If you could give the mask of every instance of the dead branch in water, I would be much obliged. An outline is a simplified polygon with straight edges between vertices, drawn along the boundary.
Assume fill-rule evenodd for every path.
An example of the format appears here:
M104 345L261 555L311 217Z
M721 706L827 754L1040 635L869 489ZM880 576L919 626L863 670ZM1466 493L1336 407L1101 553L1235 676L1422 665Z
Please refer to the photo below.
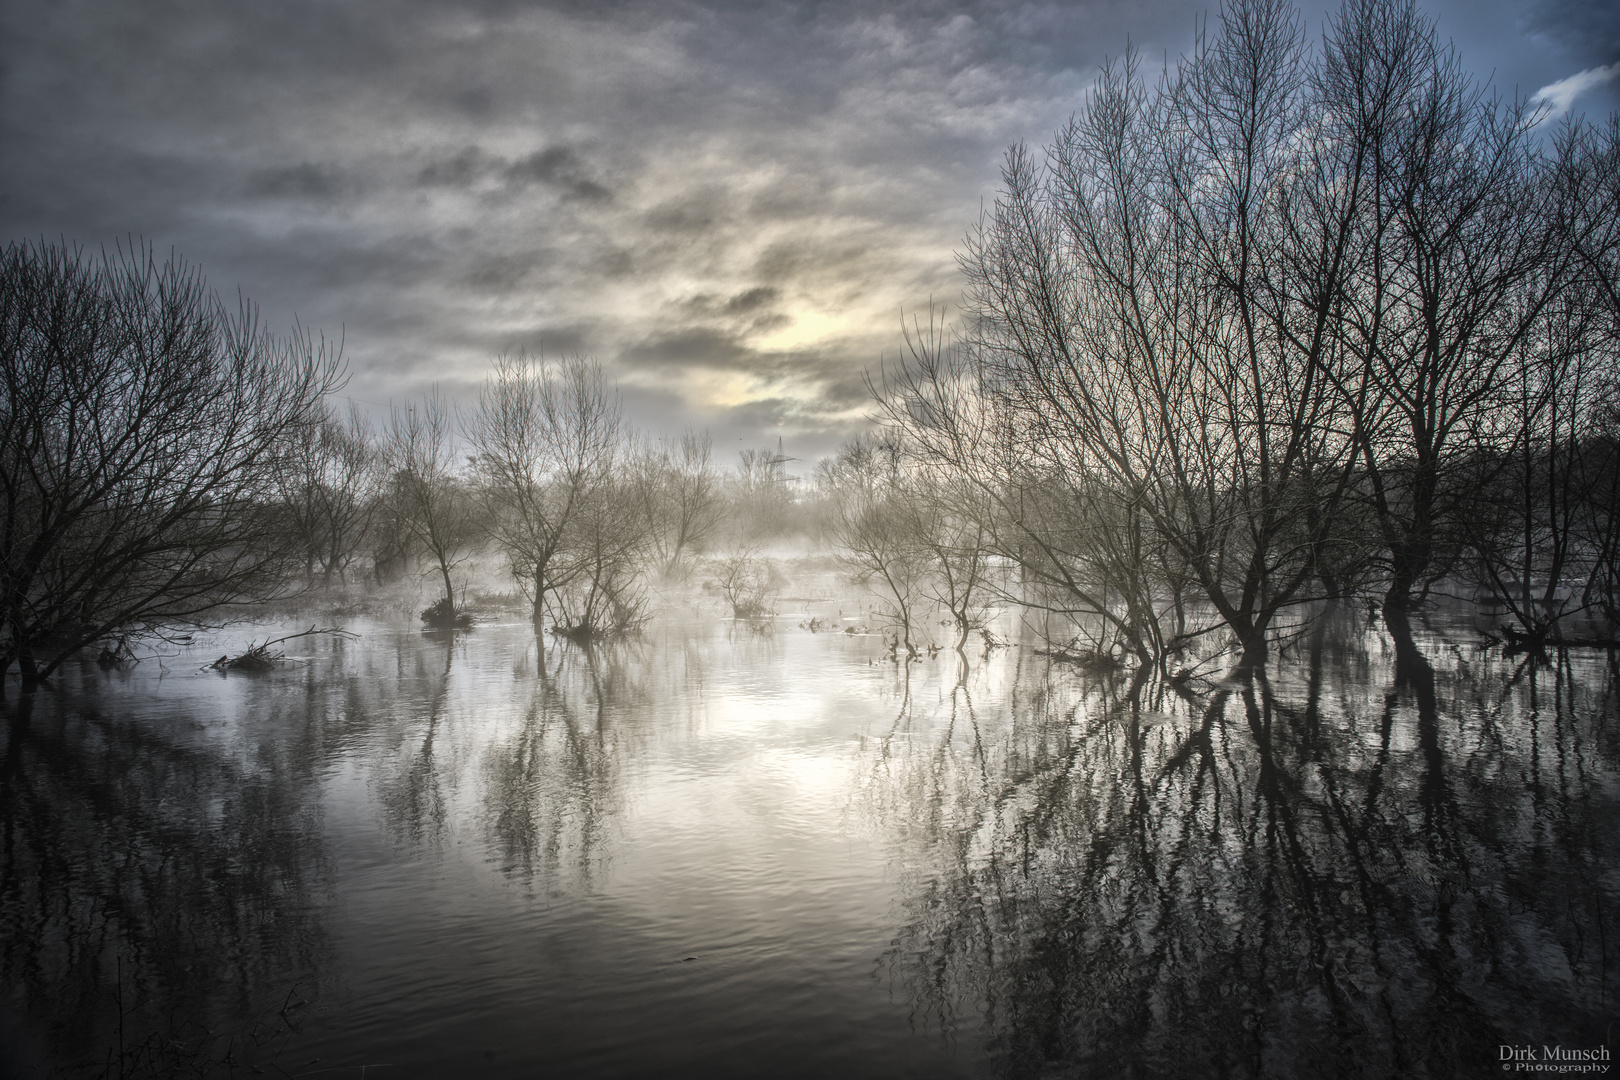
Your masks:
M268 640L252 646L245 652L235 657L223 655L208 667L222 672L231 670L250 671L256 672L272 670L282 665L286 660L285 652L273 651L273 647L288 641L316 635L330 635L345 639L358 639L358 634L338 627L318 628L312 625L308 630Z

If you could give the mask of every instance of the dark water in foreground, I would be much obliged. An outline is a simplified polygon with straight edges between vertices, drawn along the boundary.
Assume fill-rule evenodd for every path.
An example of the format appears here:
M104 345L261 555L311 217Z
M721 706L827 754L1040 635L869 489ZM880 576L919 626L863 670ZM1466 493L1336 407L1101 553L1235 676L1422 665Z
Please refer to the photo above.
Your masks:
M196 669L265 626L123 674L83 670L24 704L12 693L0 778L0 956L10 1041L56 1063L52 1076L313 1075L392 1077L1470 1076L1502 1073L1500 1044L1593 1050L1620 1029L1620 746L1614 657L1592 652L1541 668L1482 648L1462 625L1418 639L1429 665L1396 673L1392 643L1362 620L1294 645L1266 679L1176 689L1050 667L1026 646L895 666L875 638L807 632L786 616L769 635L694 612L665 619L637 646L538 649L527 625L487 625L451 642L402 625L355 623L361 640L304 642L302 664L271 675L223 677Z

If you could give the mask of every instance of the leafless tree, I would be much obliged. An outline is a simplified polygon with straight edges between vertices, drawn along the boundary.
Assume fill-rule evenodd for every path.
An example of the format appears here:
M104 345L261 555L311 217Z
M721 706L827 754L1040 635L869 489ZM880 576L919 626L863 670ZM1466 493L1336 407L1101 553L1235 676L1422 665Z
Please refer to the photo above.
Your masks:
M1399 621L1436 579L1452 569L1465 547L1481 447L1502 450L1517 438L1515 410L1509 407L1515 363L1546 309L1568 282L1567 265L1573 254L1546 218L1548 204L1530 135L1536 117L1525 101L1499 102L1463 69L1455 51L1441 43L1432 21L1409 3L1351 0L1329 26L1319 78L1322 113L1343 129L1333 175L1344 197L1354 256L1335 308L1344 349L1324 365L1350 418L1359 450L1365 509L1380 530L1387 575L1385 614Z
M740 451L737 465L728 478L726 493L729 504L727 513L731 527L737 534L735 542L742 545L759 544L792 531L795 480L786 473L787 458L778 452L750 448Z
M1510 358L1503 382L1508 389L1501 413L1513 436L1506 448L1484 447L1493 460L1495 482L1482 486L1470 536L1471 567L1481 588L1506 607L1519 626L1508 631L1533 647L1566 638L1560 626L1576 615L1612 609L1617 527L1612 512L1619 481L1613 474L1613 406L1620 393L1620 308L1615 301L1615 268L1620 259L1620 155L1613 121L1606 130L1580 124L1566 126L1555 137L1555 156L1545 167L1544 219L1567 262L1549 258L1542 273L1567 273L1562 288L1525 290L1530 299L1552 293L1536 307L1533 325Z
M265 598L281 589L289 553L271 513L275 477L290 440L321 416L324 397L343 381L338 352L300 330L280 339L264 331L251 304L228 310L196 269L173 257L161 263L149 248L127 247L95 257L65 244L10 244L0 256L0 379L6 389L0 411L0 674L17 662L25 685L46 677L77 649L117 635L155 634L197 623L224 604Z
M1558 132L1554 187L1558 226L1576 259L1574 293L1590 305L1589 346L1593 371L1601 377L1579 422L1579 461L1582 473L1579 543L1590 559L1591 570L1583 589L1582 606L1603 613L1611 632L1620 627L1620 506L1620 356L1620 116L1611 115L1605 125L1574 124Z
M761 554L757 545L741 543L714 557L710 562L716 585L735 619L756 619L771 615L771 598L775 590L773 583L773 565L769 558Z
M1613 352L1593 339L1595 309L1574 289L1546 310L1537 334L1526 341L1512 377L1512 400L1502 408L1517 434L1506 449L1481 448L1476 473L1489 475L1493 482L1480 485L1470 537L1470 570L1480 589L1508 608L1526 639L1537 646L1560 633L1560 624L1592 607L1604 570L1600 543L1593 543L1591 510L1603 489L1600 418L1615 389Z
M1338 402L1320 369L1337 344L1331 328L1350 224L1290 230L1289 192L1320 180L1299 159L1299 136L1313 120L1304 92L1307 53L1296 13L1281 1L1241 0L1222 11L1220 27L1149 92L1133 55L1107 68L1085 106L1049 149L1044 169L1020 146L1008 154L1003 193L967 245L962 261L969 277L973 344L991 390L1010 414L1010 428L1045 473L1106 511L1097 524L1110 533L1143 527L1123 540L1146 555L1162 547L1235 635L1247 663L1262 659L1277 614L1314 594L1318 548L1350 481L1353 442L1331 415Z
M906 350L898 362L886 365L872 390L891 429L901 433L920 470L937 475L930 494L948 499L946 510L983 550L975 558L989 557L1018 567L1017 586L1007 589L994 577L981 578L1006 600L1040 612L1052 633L1066 638L1088 637L1090 653L1113 656L1121 650L1147 663L1168 653L1187 630L1183 600L1185 573L1179 574L1137 499L1121 498L1099 475L1077 467L1077 459L1051 454L1046 432L1006 395L973 343L953 338L931 311L927 325L916 324L906 332ZM1169 615L1178 615L1172 632L1163 625Z
M647 522L638 513L638 499L632 483L609 470L578 496L566 546L561 553L559 583L549 594L554 633L579 640L617 637L637 632L652 614L644 586L645 572L652 552Z
M393 410L384 446L388 483L388 498L393 523L427 555L441 579L445 597L423 614L425 619L437 625L455 626L459 611L451 572L467 558L476 542L477 506L460 472L450 408L435 390L420 403L413 402Z
M635 496L647 529L650 548L662 575L668 578L680 578L687 558L702 551L715 534L724 513L721 479L712 462L712 443L708 434L688 430L673 444L643 445L633 453L629 472Z
M485 527L509 560L511 571L530 596L536 626L548 612L566 629L584 615L578 596L594 597L598 586L623 578L623 566L611 573L604 559L626 557L637 545L613 529L641 534L633 508L612 477L624 450L624 424L619 399L607 388L600 365L579 356L553 362L522 357L500 359L466 426L485 500ZM567 591L583 580L584 592L568 600ZM586 605L594 617L596 603Z
M303 548L306 580L312 581L318 567L328 590L335 575L346 582L346 570L360 549L379 506L378 484L380 477L377 440L367 418L352 403L344 420L327 414L295 435L276 475L280 505Z
M1583 607L1602 613L1611 636L1620 626L1620 393L1613 394L1593 412L1581 461L1586 478L1582 533L1589 548L1592 566L1582 599Z
M909 655L916 655L920 645L931 552L924 542L923 503L916 496L901 440L891 434L856 437L846 442L836 457L820 463L818 480L825 497L827 524L839 560L856 582L872 588L899 643Z
M1095 617L1139 657L1158 656L1206 628L1188 622L1187 598L1204 602L1236 638L1244 663L1262 660L1280 615L1296 606L1378 585L1392 627L1468 550L1482 495L1545 401L1558 401L1557 378L1516 403L1538 333L1595 323L1567 306L1583 272L1600 298L1614 268L1612 137L1586 127L1565 131L1557 183L1529 138L1535 117L1526 104L1490 99L1410 2L1348 0L1313 52L1287 0L1238 0L1151 89L1133 53L1107 67L1082 108L1039 161L1020 145L1008 152L1003 190L960 256L969 280L966 340L950 348L925 334L875 387L887 418L915 447L993 505L989 534L1054 603ZM1570 357L1592 345L1585 329L1560 347Z
M908 500L916 544L926 560L926 574L922 588L923 595L944 611L956 635L956 646L960 651L970 633L985 627L991 608L995 582L992 506L972 486L947 472L914 464L904 488L892 494Z

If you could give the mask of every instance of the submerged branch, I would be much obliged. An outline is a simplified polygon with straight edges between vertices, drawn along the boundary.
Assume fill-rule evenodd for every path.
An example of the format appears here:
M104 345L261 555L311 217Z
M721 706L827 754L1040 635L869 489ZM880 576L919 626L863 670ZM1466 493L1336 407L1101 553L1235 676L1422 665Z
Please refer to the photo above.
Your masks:
M253 646L238 656L223 655L208 666L214 670L223 672L233 670L256 672L274 670L286 662L286 654L273 648L287 641L318 635L328 635L350 640L358 640L359 634L338 627L318 628L312 625L308 630L268 640Z

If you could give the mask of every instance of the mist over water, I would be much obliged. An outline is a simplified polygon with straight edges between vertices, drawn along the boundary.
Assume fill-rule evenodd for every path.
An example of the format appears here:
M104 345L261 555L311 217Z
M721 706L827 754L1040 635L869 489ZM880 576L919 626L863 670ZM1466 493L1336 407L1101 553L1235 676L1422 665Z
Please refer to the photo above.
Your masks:
M8 699L0 848L0 965L13 1022L57 1075L226 1075L229 1066L375 1076L1452 1076L1495 1070L1499 1043L1599 1047L1615 1015L1620 853L1614 656L1575 650L1548 667L1486 649L1465 619L1434 617L1414 663L1359 612L1328 616L1256 678L1179 686L1049 664L1009 619L1010 648L892 661L878 636L809 631L810 616L854 626L855 600L795 604L755 625L717 617L712 602L672 603L641 640L590 648L537 639L526 619L448 637L382 619L350 621L358 640L305 638L296 665L258 677L199 670L208 660L282 628L246 626L124 673L70 668L54 688Z

